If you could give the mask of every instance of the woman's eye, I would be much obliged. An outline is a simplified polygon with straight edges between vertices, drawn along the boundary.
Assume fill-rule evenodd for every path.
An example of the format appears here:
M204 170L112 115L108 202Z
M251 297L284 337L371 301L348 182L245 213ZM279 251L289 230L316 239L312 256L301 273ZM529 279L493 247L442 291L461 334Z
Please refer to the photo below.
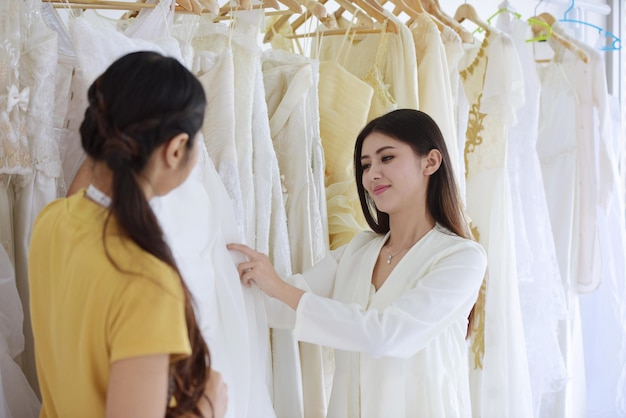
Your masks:
M391 156L385 156L380 159L384 162L386 162L391 160L395 157Z
M370 168L371 164L362 164L362 170L365 171Z

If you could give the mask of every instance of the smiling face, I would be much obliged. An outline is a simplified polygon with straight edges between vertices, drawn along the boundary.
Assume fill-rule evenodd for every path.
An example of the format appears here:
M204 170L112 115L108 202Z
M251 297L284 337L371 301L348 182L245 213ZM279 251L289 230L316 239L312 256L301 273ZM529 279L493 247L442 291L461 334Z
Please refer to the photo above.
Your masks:
M377 132L372 132L364 139L361 154L361 164L363 171L361 182L365 190L373 200L379 211L391 214L404 210L409 210L425 203L429 177L433 173L429 169L429 155L421 156L417 155L411 146L390 136Z

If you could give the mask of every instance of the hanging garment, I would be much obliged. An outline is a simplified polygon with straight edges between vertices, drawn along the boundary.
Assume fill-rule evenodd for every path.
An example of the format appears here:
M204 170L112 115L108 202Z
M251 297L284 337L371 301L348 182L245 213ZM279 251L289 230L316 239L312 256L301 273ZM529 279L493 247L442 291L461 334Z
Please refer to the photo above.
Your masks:
M532 401L517 282L514 235L515 231L506 161L509 126L514 122L515 111L523 102L523 81L519 62L512 40L507 36L494 29L486 32L482 43L469 46L460 64L460 74L470 106L464 156L465 160L467 196L467 211L472 221L472 230L476 238L486 249L489 261L484 297L484 307L478 306L478 327L472 331L472 352L470 356L470 371L473 415L488 418L533 416ZM484 357L480 352L484 346Z
M160 38L159 43L138 38L130 38L117 30L114 25L116 21L105 19L92 10L87 10L81 16L70 19L68 26L86 85L90 86L103 71L117 59L129 53L139 51L151 51L176 58L180 58L180 51L166 51L161 47ZM168 40L164 45L172 45Z
M8 255L12 263L15 261L13 221L13 190L10 177L15 174L28 174L31 170L31 162L26 133L25 118L30 99L30 87L20 85L19 75L20 65L21 45L24 41L22 32L23 14L28 11L16 3L2 2L0 6L0 38L4 40L0 45L0 243Z
M252 389L261 391L264 383L253 380L251 370L259 365L253 365L257 348L251 339L244 295L250 289L243 289L239 281L235 263L228 253L226 246L229 242L241 242L241 237L234 219L232 205L217 173L204 148L204 143L199 141L200 153L198 164L187 180L179 187L163 197L152 199L151 204L158 218L185 282L193 296L198 325L210 349L212 368L220 372L228 388L229 405L226 417L246 417L251 415L249 400ZM269 416L261 413L259 408L259 416ZM269 404L269 394L266 398Z
M267 51L263 58L263 73L272 139L286 191L286 202L291 248L291 259L292 269L298 273L310 267L326 255L327 249L324 244L322 225L312 168L312 155L313 143L319 139L308 135L314 131L308 126L317 122L319 118L308 119L310 111L307 106L311 102L308 95L318 95L313 82L313 64L301 56L288 54L281 51Z
M570 42L578 44L590 58L586 64L560 44L549 40L555 52L554 61L546 68L543 80L542 107L538 148L545 180L549 177L550 183L546 182L546 189L559 265L563 276L570 318L560 329L561 345L570 375L570 380L565 390L557 394L553 403L556 412L581 416L586 414L586 385L580 305L578 294L595 290L603 278L603 263L613 263L611 244L602 245L600 241L601 231L600 219L606 217L615 189L616 177L611 155L611 138L608 100L603 59L598 51L571 38L557 22L552 29ZM556 136L563 141L553 141ZM554 124L553 120L559 120L560 124ZM554 116L561 119L548 119Z
M204 48L199 42L195 44L196 54L195 72L204 88L207 104L202 131L208 153L214 163L231 200L237 224L243 234L244 217L242 191L237 160L237 152L235 144L235 113L234 98L235 94L234 79L233 56L231 48L224 48L223 52L218 54ZM202 25L201 31L210 30L213 25ZM200 35L194 39L203 39Z
M313 167L314 144L320 142L319 133L319 109L309 107L317 104L317 100L311 100L309 96L317 96L317 84L315 83L313 63L308 59L281 51L267 51L263 58L263 74L273 143L285 189L285 199L291 256L292 270L298 274L309 268L325 256L328 248L326 241ZM324 361L331 352L315 345L299 343L303 381L304 417L326 417L327 398L332 382L332 365ZM313 125L318 124L317 130Z
M254 186L256 197L256 250L268 254L278 274L285 278L292 270L284 192L283 177L280 172L277 157L272 144L260 56L260 49L255 45L258 52L254 63L255 81L252 121L253 130L252 134L254 154L253 158ZM272 351L267 358L271 360L265 364L273 366L267 371L268 383L274 387L273 396L276 406L282 404L294 408L301 405L300 388L301 376L298 366L299 355L295 338L289 330L271 330ZM273 371L279 372L279 375L273 375ZM256 34L260 29L255 25ZM298 415L290 413L289 417ZM277 406L275 414L279 414ZM248 39L254 39L248 34ZM286 412L281 411L281 416Z
M326 172L326 195L330 249L335 249L346 244L358 233L368 227L363 216L355 184L352 160L356 138L361 129L365 126L373 92L371 87L348 72L335 61L322 61L320 65L319 99L320 103L320 132L324 149Z
M558 339L558 322L566 319L567 313L564 294L555 249L540 163L536 148L539 113L539 100L541 88L533 55L532 45L525 41L533 36L527 23L504 13L499 16L497 27L510 35L514 43L523 69L525 102L517 114L518 121L509 131L507 167L511 184L512 205L515 222L515 245L520 299L533 400L534 417L542 417L541 404L543 395L562 390L568 377Z
M13 219L15 238L15 268L17 287L22 299L25 313L24 332L26 343L23 358L23 368L28 379L34 389L38 392L38 386L34 354L34 344L30 319L28 291L28 257L32 227L35 220L41 209L58 197L58 181L61 176L61 164L59 152L53 129L53 113L58 46L56 32L48 28L40 13L41 3L33 0L21 4L27 11L23 15L28 23L23 26L29 30L25 33L20 60L20 84L30 88L30 98L25 120L25 125L32 170L27 174L15 177L13 181L14 197Z
M253 135L252 127L262 129L262 110L254 110L260 96L265 104L264 91L256 92L257 82L257 68L260 76L260 51L254 40L245 34L245 27L232 31L224 25L215 24L203 18L197 35L192 42L198 54L197 65L201 64L207 57L217 57L224 66L223 55L232 47L233 67L230 84L237 80L238 89L234 89L234 111L230 117L234 116L234 136L215 136L220 132L233 131L228 118L206 121L203 131L213 136L204 138L218 168L223 163L238 169L240 189L235 191L233 181L225 182L229 189L229 196L241 195L242 228L246 243L252 247L264 240L262 247L257 249L266 253L275 260L277 269L283 272L291 271L285 212L278 168L269 133L267 110L265 110L265 125L267 134L258 132ZM271 351L269 345L269 331L262 295L254 293L254 297L247 306L250 324L256 324L251 333L256 334L260 347L255 365L258 369L257 377L266 383L273 394L275 414L279 417L302 416L302 399L300 363L296 342L288 332L272 332ZM262 410L260 406L264 400L251 398L251 410ZM233 156L233 149L236 157L233 164L228 162ZM273 217L280 217L282 207L282 222ZM260 118L254 126L253 117ZM257 205L264 208L257 213ZM255 181L260 184L259 191L255 185ZM260 233L257 237L257 228L260 224ZM213 110L212 115L218 116L218 112ZM225 161L217 156L226 156ZM278 238L277 229L283 238ZM255 148L255 138L258 142Z
M584 367L582 353L582 341L580 331L578 298L575 289L570 284L571 271L570 248L577 209L576 197L578 193L578 181L576 135L575 131L576 97L575 87L568 79L561 64L555 62L540 70L541 82L542 82L537 150L540 159L543 179L559 268L562 277L568 312L568 320L561 323L559 329L559 340L570 378L565 390L544 396L541 409L543 416L583 416L585 409ZM555 124L555 119L561 123ZM559 48L555 42L553 46Z
M87 87L82 75L76 53L67 27L56 10L49 3L43 3L41 12L47 26L57 33L58 43L58 58L57 62L54 101L53 124L54 140L58 147L58 151L61 167L62 178L58 181L59 196L65 196L77 172L84 160L84 154L81 143L79 128L84 116L85 110L88 106Z
M34 418L39 417L40 403L19 366L15 361L24 348L24 336L22 330L24 316L22 307L16 286L13 265L3 247L0 247L0 415L4 418Z
M21 47L25 40L28 27L26 18L29 13L27 5L8 2L4 2L0 7L0 37L3 41L0 51L0 174L25 174L29 172L32 165L28 145L25 116L28 109L30 98L30 87L20 85L20 65Z
M414 245L398 264L381 287L376 292L371 283L372 270L383 245L389 237L368 232L359 235L343 248L333 252L302 276L294 276L294 284L309 291L302 296L296 313L295 331L299 340L319 343L335 348L336 369L328 414L328 418L428 417L439 418L471 416L468 382L466 333L467 317L476 299L485 270L486 260L484 251L477 243L460 238L437 225Z
M312 170L312 178L320 213L323 233L323 246L328 249L329 247L328 216L325 185L325 159L321 133L321 123L319 94L320 74L320 64L318 60L311 60L313 72L312 72L314 92L308 96L309 102L306 107L308 113L310 113L307 118L311 121L307 128L309 136L313 139L311 146Z
M464 203L466 201L465 170L465 160L464 155L467 126L468 121L469 105L464 90L463 84L459 74L459 62L464 54L464 50L462 42L458 34L451 27L445 26L440 35L444 47L447 60L450 81L451 101L453 108L453 122L456 127L457 149L457 166L459 171L458 180L461 197Z
M362 35L348 35L344 37L323 37L319 50L319 57L320 61L331 60L338 60L352 74L364 81L374 89L371 105L368 115L367 121L398 108L418 109L418 83L415 44L410 30L390 12L385 11L386 16L400 29L398 34L386 32L387 23L378 26L382 33ZM339 19L338 26L343 29L348 29L352 24L345 19ZM348 45L344 45L347 37L349 38Z
M602 263L602 280L598 289L593 293L580 296L580 305L585 361L585 374L587 386L587 414L591 417L626 417L626 281L626 262L624 258L626 251L626 223L624 219L624 199L620 192L618 169L619 157L622 153L623 135L620 124L619 103L617 97L610 97L611 122L613 128L609 151L612 157L611 164L613 193L607 212L599 211L598 218L601 249L604 260L610 260Z
M419 103L420 110L431 116L441 130L452 165L452 171L459 187L464 180L464 176L458 166L459 156L456 124L454 112L455 103L452 94L447 57L440 33L432 19L425 13L420 13L410 28L414 39L418 69Z
M608 203L612 198L614 180L611 168L613 165L609 150L611 138L611 132L606 78L603 59L600 53L587 45L581 45L590 58L589 63L583 63L562 46L555 46L555 60L561 63L564 72L576 89L576 137L578 181L577 207L576 224L570 261L571 265L571 284L581 293L593 291L599 284L602 276L600 270L601 263L608 260L603 260L598 239L597 212L600 208L606 213ZM563 37L573 42L558 23L554 29Z

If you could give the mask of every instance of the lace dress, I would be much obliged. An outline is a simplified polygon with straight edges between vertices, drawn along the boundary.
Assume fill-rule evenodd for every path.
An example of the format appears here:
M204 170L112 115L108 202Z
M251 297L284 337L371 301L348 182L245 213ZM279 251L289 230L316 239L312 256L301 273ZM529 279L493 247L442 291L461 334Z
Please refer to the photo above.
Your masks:
M57 58L57 33L48 28L41 15L41 3L32 0L21 4L24 8L22 53L19 62L19 77L21 86L28 86L30 93L28 108L25 118L25 129L31 166L31 172L13 178L14 201L13 211L15 270L17 287L23 301L25 317L24 334L26 341L23 359L23 366L26 376L36 390L38 388L34 355L34 343L31 329L28 290L28 256L32 226L41 209L59 196L58 185L61 174L60 157L53 129L53 112Z

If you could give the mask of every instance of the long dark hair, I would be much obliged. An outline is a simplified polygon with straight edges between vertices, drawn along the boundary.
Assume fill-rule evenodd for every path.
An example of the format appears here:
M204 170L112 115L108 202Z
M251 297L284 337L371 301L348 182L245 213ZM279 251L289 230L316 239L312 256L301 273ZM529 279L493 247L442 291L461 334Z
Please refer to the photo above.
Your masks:
M365 190L362 183L363 171L361 164L361 158L363 142L370 134L375 132L383 134L410 145L417 156L425 156L434 148L441 153L442 161L438 170L430 176L428 185L426 202L428 214L439 224L458 236L468 239L475 240L464 213L463 205L453 172L451 162L443 136L435 121L427 114L418 110L404 109L398 109L370 121L357 137L354 154L354 168L357 188L362 210L366 220L373 231L380 234L385 234L390 230L389 215L377 209L373 200ZM485 282L484 280L477 303L470 313L468 327L468 334L476 328L476 324L481 322L480 316L484 315L484 304Z
M433 119L425 113L417 110L405 109L399 109L378 117L367 124L357 137L354 154L354 168L357 188L362 210L370 228L381 235L389 231L389 215L378 210L362 185L363 170L361 163L362 146L366 137L375 132L383 134L410 145L417 156L425 156L434 148L441 153L442 161L438 170L430 176L428 185L426 202L428 213L436 222L457 235L469 239L473 239L471 232L464 214L462 203L452 168L451 162L443 136L439 128Z
M203 89L198 80L176 60L153 52L137 52L126 55L114 62L88 89L89 105L80 128L82 145L87 154L95 161L105 163L113 172L112 189L112 199L105 229L112 215L131 240L144 250L164 262L180 274L170 248L165 241L158 221L136 179L145 167L154 150L180 133L186 133L189 137L186 147L188 152L192 149L195 137L202 125L206 101ZM192 355L170 366L170 393L175 399L175 406L171 406L168 399L167 417L179 417L190 413L201 416L198 404L204 393L207 374L210 367L209 351L196 322L189 291L181 277L185 298L185 314Z

